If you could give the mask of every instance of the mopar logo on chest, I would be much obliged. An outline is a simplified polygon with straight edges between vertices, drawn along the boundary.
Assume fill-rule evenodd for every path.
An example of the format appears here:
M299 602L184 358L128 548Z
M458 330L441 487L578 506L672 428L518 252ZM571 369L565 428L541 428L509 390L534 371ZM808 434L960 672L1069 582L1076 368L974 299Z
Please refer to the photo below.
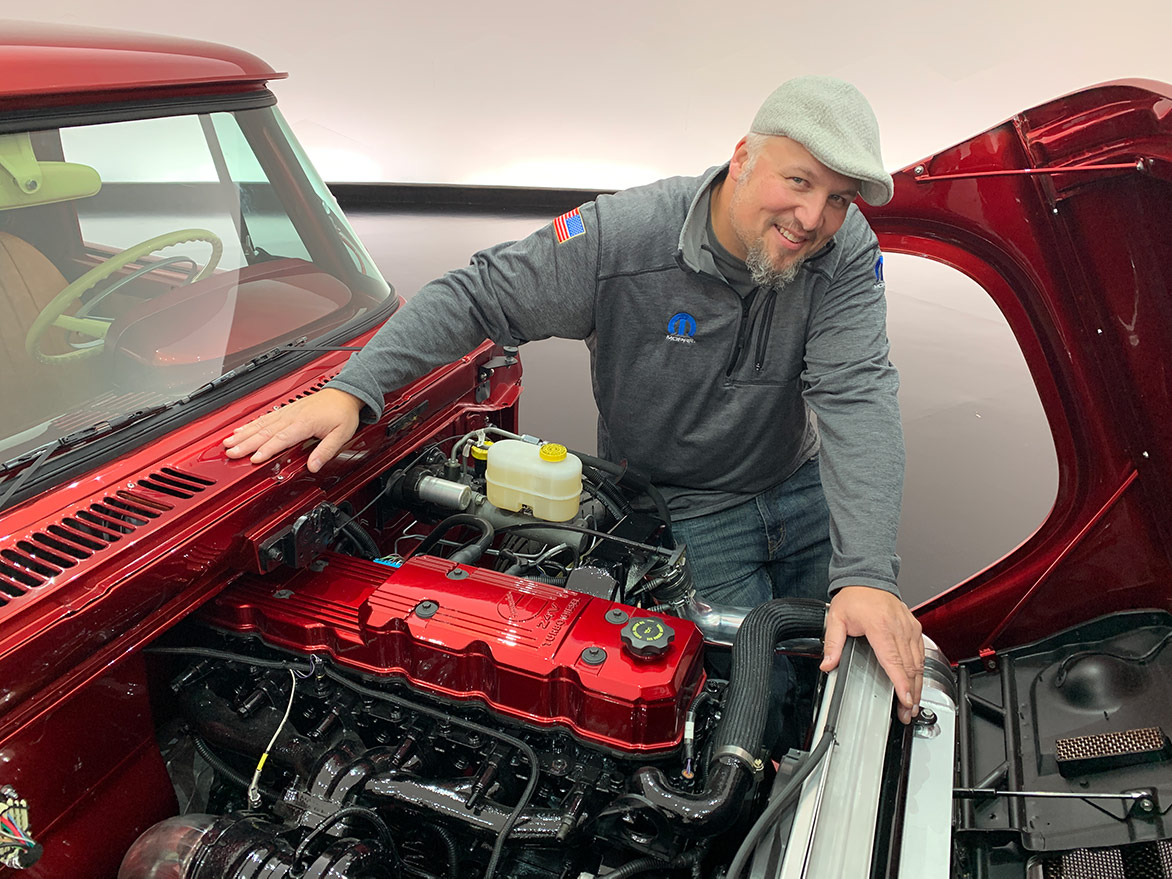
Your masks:
M667 327L668 333L666 337L666 341L687 344L695 344L694 336L697 329L697 323L693 316L685 312L678 312L669 319Z

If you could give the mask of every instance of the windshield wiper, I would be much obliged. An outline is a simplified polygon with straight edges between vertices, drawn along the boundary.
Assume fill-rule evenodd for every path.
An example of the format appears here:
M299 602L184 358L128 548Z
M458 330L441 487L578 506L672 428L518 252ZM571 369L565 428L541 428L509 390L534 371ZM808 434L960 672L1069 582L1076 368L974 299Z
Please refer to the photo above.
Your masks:
M242 376L247 374L289 352L355 352L361 350L361 347L351 346L315 346L307 345L308 337L301 337L282 346L276 347L253 358L241 365L200 386L178 401L184 403L221 387Z
M59 438L6 461L0 463L0 481L8 480L15 474L15 478L0 498L0 509L3 509L20 488L29 482L33 476L49 458L58 453L76 448L116 432L130 425L154 416L177 405L177 401L140 409L104 420Z
M104 420L66 435L0 463L0 484L15 477L0 496L0 509L4 508L21 487L29 483L45 462L58 453L73 449L121 430L126 427L187 403L238 378L291 351L307 352L359 351L360 347L328 346L308 346L306 336L272 349L204 384L179 399L140 409Z

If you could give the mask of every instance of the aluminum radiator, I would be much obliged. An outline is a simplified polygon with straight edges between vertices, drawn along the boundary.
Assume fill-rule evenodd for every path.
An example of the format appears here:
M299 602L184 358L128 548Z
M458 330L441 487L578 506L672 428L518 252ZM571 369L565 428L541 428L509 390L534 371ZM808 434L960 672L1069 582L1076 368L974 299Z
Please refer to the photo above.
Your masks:
M925 639L927 657L920 715L909 727L899 723L894 714L893 688L866 641L850 638L839 668L830 674L822 697L810 751L795 760L788 774L784 763L775 782L773 798L796 797L796 806L777 802L778 824L759 846L746 875L760 879L943 879L949 878L954 756L957 708L955 682L947 662L931 642ZM790 783L808 774L798 790Z

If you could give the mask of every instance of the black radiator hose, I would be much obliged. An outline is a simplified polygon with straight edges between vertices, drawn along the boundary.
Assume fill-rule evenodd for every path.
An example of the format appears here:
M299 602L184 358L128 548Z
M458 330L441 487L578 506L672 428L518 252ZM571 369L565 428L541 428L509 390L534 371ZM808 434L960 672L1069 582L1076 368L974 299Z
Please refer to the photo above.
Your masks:
M713 757L719 757L727 753L748 752L750 761L756 759L763 740L768 710L769 685L773 669L774 648L779 641L795 638L821 638L824 632L827 604L813 599L778 599L759 605L748 614L739 629L733 645L731 671L722 720L713 738Z
M714 735L712 757L704 790L694 794L677 791L669 785L662 771L651 766L640 769L632 778L633 790L660 811L672 817L681 828L704 835L713 835L724 831L735 821L755 782L768 712L775 645L781 640L823 636L827 604L809 599L778 599L758 606L747 615L738 632L732 648L732 667L721 724Z

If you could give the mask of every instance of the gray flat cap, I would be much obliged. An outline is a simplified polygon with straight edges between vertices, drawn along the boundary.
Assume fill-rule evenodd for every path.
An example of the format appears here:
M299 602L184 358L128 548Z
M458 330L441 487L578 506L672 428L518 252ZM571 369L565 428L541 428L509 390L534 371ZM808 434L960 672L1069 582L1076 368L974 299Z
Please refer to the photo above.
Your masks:
M812 75L795 78L780 85L764 102L755 117L750 130L757 134L786 136L801 143L811 154L830 169L860 181L860 195L869 204L878 206L887 203L893 196L893 180L883 166L877 120L867 100L853 85L833 77Z

